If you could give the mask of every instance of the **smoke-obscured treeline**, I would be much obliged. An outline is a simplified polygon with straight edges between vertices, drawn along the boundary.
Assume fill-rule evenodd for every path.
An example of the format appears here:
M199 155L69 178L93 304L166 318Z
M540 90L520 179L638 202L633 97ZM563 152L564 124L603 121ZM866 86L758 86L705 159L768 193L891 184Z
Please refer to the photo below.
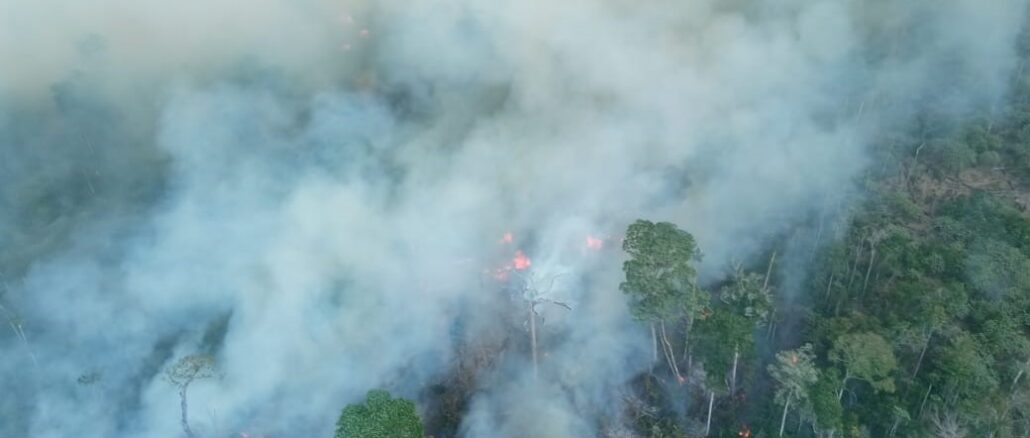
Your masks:
M1026 0L563 1L559 2L265 0L188 2L110 0L35 2L0 1L0 250L0 437L312 437L317 436L550 437L1030 437L1030 74Z

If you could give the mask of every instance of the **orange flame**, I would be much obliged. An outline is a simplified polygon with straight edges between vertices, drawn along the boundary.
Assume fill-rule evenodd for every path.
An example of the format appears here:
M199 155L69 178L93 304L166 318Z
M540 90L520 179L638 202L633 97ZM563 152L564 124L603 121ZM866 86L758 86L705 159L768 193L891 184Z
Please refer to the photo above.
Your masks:
M499 243L505 244L509 244L513 242L513 236L511 232L505 232L502 237L499 241Z
M520 250L517 250L512 260L514 269L519 270L524 270L530 267L532 263L530 259Z
M602 249L604 243L603 239L599 238L589 235L587 235L586 240L586 248L594 250L598 250Z
M745 424L739 432L738 431L738 436L746 438L750 437L751 433L750 428L746 425Z

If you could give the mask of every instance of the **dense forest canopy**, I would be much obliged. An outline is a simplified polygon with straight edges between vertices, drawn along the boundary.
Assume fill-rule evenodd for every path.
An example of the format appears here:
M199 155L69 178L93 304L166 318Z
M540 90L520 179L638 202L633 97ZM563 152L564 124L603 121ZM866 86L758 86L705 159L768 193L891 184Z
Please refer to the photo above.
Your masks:
M587 1L218 0L180 3L113 0L0 1L0 170L0 437L642 437L1030 437L1030 6L1026 0Z

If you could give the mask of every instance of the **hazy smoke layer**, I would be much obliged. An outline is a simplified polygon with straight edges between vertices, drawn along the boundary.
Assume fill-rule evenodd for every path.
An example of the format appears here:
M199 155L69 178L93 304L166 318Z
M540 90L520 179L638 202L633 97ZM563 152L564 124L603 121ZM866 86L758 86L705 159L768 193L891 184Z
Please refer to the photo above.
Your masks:
M620 412L620 388L649 362L647 334L630 319L619 290L619 234L632 219L671 220L695 234L706 254L703 275L715 279L731 259L748 260L774 238L817 215L840 213L868 159L863 151L885 124L903 123L918 109L953 115L999 102L1014 64L1014 41L1026 12L1026 0L790 0L771 2L704 0L435 1L223 0L173 2L152 0L0 1L0 237L1 311L8 327L0 335L0 437L180 437L177 391L160 375L177 357L201 351L215 355L223 376L191 386L190 415L203 436L329 436L340 408L377 386L414 399L455 360L455 345L508 336L513 340L483 379L459 434L471 437L587 437ZM525 303L493 277L532 276L571 309L542 305L540 378L534 381L524 341ZM530 269L499 272L517 248L533 260Z

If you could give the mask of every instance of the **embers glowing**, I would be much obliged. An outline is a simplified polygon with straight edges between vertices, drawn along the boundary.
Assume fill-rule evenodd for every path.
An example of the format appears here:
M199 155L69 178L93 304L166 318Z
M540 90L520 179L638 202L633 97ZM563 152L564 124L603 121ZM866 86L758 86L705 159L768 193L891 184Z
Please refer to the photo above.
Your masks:
M490 275L496 280L501 282L509 280L511 271L522 271L530 268L532 264L531 259L521 250L516 250L512 258L503 265L490 271ZM502 245L508 245L513 244L514 238L512 232L505 232L499 240L498 243Z
M497 268L492 271L491 276L498 281L507 281L512 270L519 271L528 269L532 264L531 259L524 254L521 250L517 250L511 260L503 266Z
M586 235L586 248L593 250L599 250L603 248L604 242L602 238L595 237L591 235Z
M740 431L738 431L738 436L742 437L747 438L751 436L751 432L748 426L744 425Z
M521 250L517 250L512 261L512 266L517 270L523 270L527 269L531 266L532 262Z

